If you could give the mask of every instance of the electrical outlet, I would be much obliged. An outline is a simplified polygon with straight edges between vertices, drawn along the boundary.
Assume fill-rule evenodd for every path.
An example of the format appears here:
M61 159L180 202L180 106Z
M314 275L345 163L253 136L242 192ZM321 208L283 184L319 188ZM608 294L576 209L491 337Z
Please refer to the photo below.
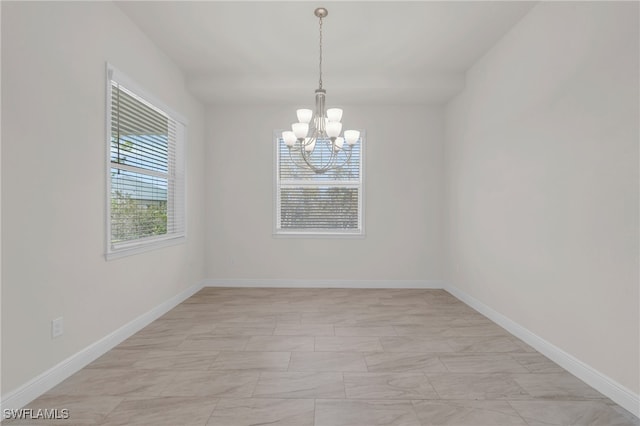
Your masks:
M60 318L53 319L51 323L51 330L52 338L54 338L58 337L62 335L64 331L63 324L63 317L58 317Z

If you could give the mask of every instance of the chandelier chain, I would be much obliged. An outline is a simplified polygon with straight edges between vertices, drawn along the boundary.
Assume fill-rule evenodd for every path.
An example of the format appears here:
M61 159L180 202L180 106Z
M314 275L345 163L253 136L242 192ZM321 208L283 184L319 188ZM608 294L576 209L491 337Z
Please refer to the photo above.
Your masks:
M322 39L322 29L323 19L321 16L319 19L319 89L323 89L322 72L322 46L323 48Z

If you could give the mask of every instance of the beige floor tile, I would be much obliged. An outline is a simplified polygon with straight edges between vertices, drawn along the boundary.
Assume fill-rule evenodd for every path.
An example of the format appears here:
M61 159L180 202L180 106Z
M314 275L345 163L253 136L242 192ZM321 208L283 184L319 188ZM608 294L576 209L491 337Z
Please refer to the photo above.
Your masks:
M173 426L177 425L186 426L204 426L216 406L217 400L210 398L200 398L160 397L158 398L127 398L113 410L113 411L100 426L124 426L135 425L146 426L150 425L159 426Z
M421 426L412 405L410 401L406 401L336 400L317 399L316 401L315 416L315 426Z
M184 335L161 336L147 337L143 335L134 335L117 346L116 349L129 349L142 350L165 349L175 349L183 342L186 336Z
M447 339L439 337L417 336L399 336L395 337L381 337L380 340L385 352L452 352Z
M265 399L251 398L249 399L221 399L217 405L208 421L207 426L255 426L259 425L280 426L314 426L314 399Z
M217 326L240 326L238 325L257 327L271 327L275 328L277 321L277 317L275 314L263 315L255 315L247 314L235 315L227 313L219 313L214 315L210 314L211 320L218 322Z
M523 425L525 418L529 425L584 424L620 426L640 426L640 420L573 376L523 342L443 290L363 289L331 289L205 288L29 405L41 408L69 409L72 421L7 421L7 425L162 425L207 424L223 426L268 424L273 425L318 426L433 425L482 426Z
M640 418L634 415L630 412L618 405L611 401L611 403L606 404L618 414L628 421L629 425L640 426Z
M194 318L195 314L193 311L186 309L182 307L176 307L159 318L159 319L163 321L168 320L190 320Z
M497 337L510 337L510 335L504 328L492 323L480 324L457 325L446 328L440 335L444 337L479 337L483 336L490 337L488 336Z
M368 327L364 326L358 327L347 327L335 326L335 335L338 336L397 336L396 332L393 326L376 326Z
M88 368L132 368L136 362L140 360L141 356L145 356L149 351L132 349L126 349L114 348L85 367Z
M427 314L407 314L397 319L392 325L397 326L407 326L414 325L412 326L431 327L441 325L449 326L457 322L461 324L466 324L467 322L463 319L461 315L454 313L443 313L431 312Z
M240 351L244 349L250 337L240 336L219 336L209 333L189 335L178 347L179 350L192 351L212 350L215 351Z
M130 396L158 396L166 387L176 373L172 371L128 369L83 369L49 391L49 395L72 395L89 396L93 395Z
M439 358L451 373L526 373L529 371L508 354L502 353L478 353L476 354L464 354L442 355Z
M377 312L374 308L373 312L369 311L351 316L351 317L335 323L336 326L352 326L356 327L387 326L421 323L425 322L428 320L422 316L410 315L409 313L397 310L384 312Z
M181 370L187 369L198 370L207 370L220 352L214 351L190 351L168 350L152 350L146 352L137 358L139 359L132 364L134 368L148 369Z
M538 352L534 348L515 336L510 336L510 338L514 344L518 346L519 348L519 352L523 352L536 353Z
M526 425L525 421L521 418L517 412L511 407L507 401L482 401L466 400L456 401L448 400L442 401L424 400L424 401L413 401L414 408L423 426L509 426Z
M361 336L351 336L341 337L338 336L334 337L315 337L315 350L327 352L333 351L338 352L365 352L382 351L383 348L378 337Z
M334 326L331 324L311 324L291 323L280 323L280 321L274 331L274 335L293 336L334 336Z
M418 308L423 310L431 304L426 299L419 297L421 296L408 293L403 295L399 295L385 296L379 297L377 303L372 304L372 306L388 306L408 308Z
M217 336L269 336L273 334L275 327L269 326L264 327L248 326L214 326L210 333Z
M565 372L564 369L540 353L534 352L536 353L512 353L511 356L531 373L558 373Z
M485 352L495 353L504 352L524 352L523 347L515 342L510 337L496 336L480 336L478 337L451 337L447 339L448 344L454 352L472 352L470 353Z
M234 398L240 398L251 397L259 376L258 372L228 371L202 371L190 370L178 372L163 391L161 396L200 396Z
M294 306L287 304L287 306L281 307L273 306L275 310L274 311L276 314L276 327L288 324L300 324L301 312L305 309L300 307Z
M484 324L495 324L495 323L483 315L478 312L473 312L469 313L464 316L464 320L469 324L477 324L475 325Z
M365 358L368 371L373 372L407 372L411 371L422 372L446 372L447 370L436 354L424 353L407 353L382 352L366 354Z
M347 322L355 321L357 317L358 313L355 309L350 311L339 311L317 312L303 312L300 318L300 324L304 325L309 324L334 324L332 325L341 324ZM363 309L363 312L367 312L369 309Z
M221 352L211 366L211 370L242 370L265 371L286 371L288 367L291 356L291 352Z
M252 397L281 398L345 398L345 393L342 373L322 372L266 372L261 374Z
M421 336L440 337L450 326L445 324L437 325L399 325L393 326L397 336Z
M374 400L378 399L382 400L401 399L409 400L414 399L436 399L439 397L423 373L344 373L344 382L347 398L352 399L370 399Z
M527 422L530 426L559 425L626 426L634 426L634 422L616 411L609 406L599 401L511 401L510 403L514 408Z
M530 397L530 395L518 385L511 375L502 373L460 374L448 373L450 374L427 374L428 379L438 394L443 399L450 399L455 400L459 399L468 400L481 399L494 400L521 399Z
M245 347L245 351L314 351L314 337L310 336L252 336Z
M291 361L288 371L331 372L342 372L367 371L364 355L356 352L291 352Z
M173 319L167 320L159 319L153 322L138 332L133 336L148 338L176 338L180 337L183 338L189 334L193 334L210 332L213 328L213 325L190 318L192 319Z
M520 386L534 398L575 399L603 399L604 396L574 376L568 373L549 373L545 374L513 374L512 377Z

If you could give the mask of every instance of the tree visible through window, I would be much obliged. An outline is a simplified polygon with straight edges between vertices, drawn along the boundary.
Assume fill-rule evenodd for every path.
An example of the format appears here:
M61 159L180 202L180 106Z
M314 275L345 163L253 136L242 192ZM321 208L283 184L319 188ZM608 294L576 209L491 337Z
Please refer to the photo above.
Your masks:
M108 120L110 124L109 145L109 215L108 254L146 245L155 245L160 241L184 237L184 172L182 151L184 134L184 124L174 118L172 114L148 101L129 81L114 69L109 68L110 77L108 86L109 98Z
M302 165L302 159L296 160L294 152L291 157L282 137L276 136L275 140L276 150L276 223L275 230L276 234L302 235L363 235L363 172L362 168L363 152L363 137L354 145L352 157L344 167L321 174L317 174ZM316 149L326 149L325 144L316 144Z

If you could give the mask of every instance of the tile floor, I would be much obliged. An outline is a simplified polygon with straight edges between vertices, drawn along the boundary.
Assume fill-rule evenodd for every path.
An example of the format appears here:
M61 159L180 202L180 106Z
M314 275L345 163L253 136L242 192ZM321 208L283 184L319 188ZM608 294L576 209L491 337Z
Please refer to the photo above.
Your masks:
M638 419L443 290L337 289L204 289L35 401L28 408L69 409L70 418L65 421L9 421L10 425L193 425L226 426L270 425L291 426L417 426L438 425L477 426L524 425L640 425Z

